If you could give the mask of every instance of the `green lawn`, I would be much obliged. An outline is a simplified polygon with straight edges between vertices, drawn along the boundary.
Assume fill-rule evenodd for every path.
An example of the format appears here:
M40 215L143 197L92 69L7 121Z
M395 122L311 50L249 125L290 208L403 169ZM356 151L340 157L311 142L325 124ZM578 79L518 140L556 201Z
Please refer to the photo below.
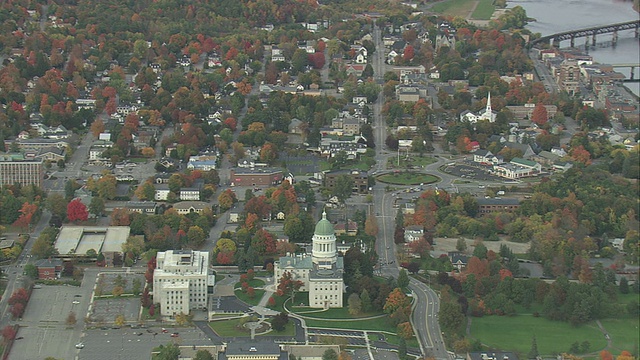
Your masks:
M399 345L400 339L401 338L396 335L389 335L385 334L385 336L387 343L395 345ZM410 339L405 341L408 348L409 347L419 348L420 346L415 336Z
M473 6L474 0L449 0L437 4L430 8L431 11L445 15L458 16L464 18L466 18L469 12L469 9Z
M293 307L292 311L297 314L304 315L302 316L309 317L319 319L356 319L365 317L369 317L378 315L382 315L382 313L375 313L363 314L355 316L349 314L347 307L339 308L332 308L325 311L317 311L318 309L305 308L299 307Z
M237 298L242 301L250 305L254 306L258 305L263 296L265 292L265 290L260 289L256 289L254 290L255 294L253 298L250 298L246 293L241 290L235 290L234 292Z
M272 297L275 299L275 305L267 307L271 309L280 312L284 312L284 307L283 305L285 301L285 300L289 299L285 296L278 296L274 294Z
M639 321L637 317L629 317L622 319L605 319L600 321L610 335L612 342L612 347L611 352L616 355L620 354L621 351L626 350L633 352L636 349L640 348L639 335Z
M209 325L219 336L226 337L237 337L250 336L250 330L241 330L237 328L240 321L239 319L231 319L233 320L214 321L209 323Z
M412 172L400 172L402 173L385 174L377 177L376 179L381 182L386 183L398 185L418 185L422 183L428 184L433 183L439 180L438 177L431 175Z
M249 286L254 288L263 287L265 283L263 280L254 278L254 279L249 281L248 284ZM241 288L242 284L241 282L237 282L234 286L234 288Z
M267 336L295 336L295 327L294 323L290 320L286 325L284 330L280 332L273 330L265 334L262 335Z
M395 158L389 158L387 163L389 167L394 168L406 169L409 165L415 168L420 168L431 164L437 162L435 158L428 156L419 156L419 155L407 157L401 155L399 164L398 166L398 161L397 157Z
M606 347L606 340L596 325L593 321L579 327L575 327L565 322L553 321L543 318L524 315L510 317L488 316L480 318L472 318L471 337L479 339L484 344L496 349L526 353L530 350L532 337L535 333L539 353L545 355L550 355L568 351L573 342L590 341L592 352Z
M385 331L395 333L396 329L389 326L389 320L385 315L385 317L373 319L356 321L352 319L345 321L310 320L309 319L305 320L307 326L312 327L329 328L351 330Z
M490 20L495 8L493 4L493 0L480 0L476 8L471 16L472 19L481 20Z

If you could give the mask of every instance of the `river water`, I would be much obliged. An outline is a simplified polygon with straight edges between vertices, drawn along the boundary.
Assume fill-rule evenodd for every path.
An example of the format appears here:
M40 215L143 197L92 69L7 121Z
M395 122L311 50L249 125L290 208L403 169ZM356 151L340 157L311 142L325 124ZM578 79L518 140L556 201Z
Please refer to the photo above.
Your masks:
M527 16L537 20L528 24L526 28L535 33L540 33L544 36L555 33L623 22L638 20L640 15L632 7L632 1L608 0L517 0L513 1L509 0L508 7L521 6L526 10ZM599 45L589 50L589 54L593 56L594 60L600 63L640 63L640 42L634 36L633 30L619 32L617 47L603 47ZM631 91L640 96L640 82L624 83ZM596 37L599 43L609 42L612 38L612 34L603 34ZM576 38L575 46L584 48L586 38ZM617 69L617 70L629 77L629 69ZM570 46L569 40L561 43L561 48ZM640 69L635 68L635 78L640 77Z

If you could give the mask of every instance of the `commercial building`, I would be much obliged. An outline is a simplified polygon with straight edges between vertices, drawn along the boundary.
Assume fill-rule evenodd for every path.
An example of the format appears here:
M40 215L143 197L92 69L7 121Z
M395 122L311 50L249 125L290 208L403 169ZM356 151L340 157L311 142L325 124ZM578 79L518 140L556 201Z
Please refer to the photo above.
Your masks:
M114 260L118 257L123 260L122 246L126 241L130 234L130 230L129 226L111 226L107 227L93 226L63 226L60 231L54 244L54 247L58 253L57 257L64 259L70 259L80 257L89 257L92 249L97 254L103 254L105 259L105 266L114 266Z
M62 260L58 259L41 259L36 262L35 266L38 272L38 279L43 280L50 280L59 279L63 268L63 264Z
M479 208L478 215L483 216L488 215L497 212L513 212L519 208L520 204L519 200L516 198L478 198L477 200Z
M208 293L212 293L215 280L215 275L209 269L209 253L205 252L189 250L169 250L165 252L158 252L156 258L156 266L153 279L153 303L160 303L162 316L173 319L178 314L188 314L191 309L206 309Z
M312 252L310 257L305 254L293 256L284 256L274 263L274 273L275 279L279 279L286 273L290 273L293 280L300 280L303 284L300 290L309 292L309 306L313 308L338 308L343 307L344 283L343 278L343 258L338 256L335 232L333 226L326 218L326 213L323 211L322 218L316 225L312 241Z
M44 177L43 160L34 158L30 159L24 157L24 155L16 153L9 154L0 154L0 186L18 184L25 186L32 184L41 188Z
M357 193L363 194L368 193L369 186L368 179L368 175L366 171L352 170L346 170L338 170L327 172L325 175L325 186L329 189L333 189L336 185L338 178L343 175L349 176L353 181L353 185L352 192Z
M230 176L231 186L271 186L280 184L284 178L283 171L275 168L232 168L230 171Z

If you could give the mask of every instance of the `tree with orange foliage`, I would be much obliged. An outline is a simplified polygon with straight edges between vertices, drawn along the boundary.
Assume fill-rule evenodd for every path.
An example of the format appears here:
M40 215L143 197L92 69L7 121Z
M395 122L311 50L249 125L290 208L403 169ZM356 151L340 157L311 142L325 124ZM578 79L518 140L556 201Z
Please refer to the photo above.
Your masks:
M18 218L14 223L15 226L18 226L26 229L31 222L35 213L36 213L38 209L38 205L34 204L30 204L29 202L24 202L20 210L19 211L21 215Z
M365 228L365 233L370 236L377 236L378 232L377 217L374 216L370 214L368 215L365 221L365 225L364 230Z
M96 119L91 125L90 129L92 134L93 134L94 138L98 138L100 133L101 133L105 131L105 127L104 122L100 119Z
M249 84L244 78L242 81L236 84L236 87L239 93L245 96L249 94L251 92L252 88L251 84Z
M123 208L118 208L114 209L111 215L111 220L110 225L113 226L129 226L131 222L130 219L130 215L128 210Z
M620 355L616 357L616 360L635 360L635 359L632 354L629 351L623 350Z
M591 164L591 154L582 145L578 145L578 146L571 148L569 154L575 161L583 164L587 166Z
M244 222L244 227L248 228L247 229L247 230L252 231L256 229L260 220L256 214L252 213L248 213L246 218Z
M155 150L151 147L146 147L141 150L141 154L145 157L150 158L155 156Z
M404 322L397 325L397 335L400 336L405 339L411 339L414 335L412 327L410 323L411 322Z
M268 142L264 144L260 150L260 160L265 163L270 164L272 164L276 159L278 154L277 153L277 149L275 145L269 142Z
M602 350L599 354L601 360L613 360L613 356L610 352L606 350Z
M475 274L477 279L479 280L484 277L490 276L490 270L488 261L485 259L482 260L475 256L474 256L469 259L465 272L468 274Z

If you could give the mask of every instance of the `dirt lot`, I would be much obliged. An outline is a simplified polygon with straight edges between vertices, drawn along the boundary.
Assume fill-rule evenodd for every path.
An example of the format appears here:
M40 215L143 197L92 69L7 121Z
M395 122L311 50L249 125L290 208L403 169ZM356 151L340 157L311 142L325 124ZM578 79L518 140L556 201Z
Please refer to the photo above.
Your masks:
M530 243L517 243L504 240L498 241L486 241L484 244L488 250L492 250L497 253L499 250L501 244L505 244L516 254L522 254L527 252L530 247ZM456 244L459 238L435 238L434 252L439 253L447 253L451 251L456 251ZM475 240L465 239L467 246L467 253L471 254L475 247Z

